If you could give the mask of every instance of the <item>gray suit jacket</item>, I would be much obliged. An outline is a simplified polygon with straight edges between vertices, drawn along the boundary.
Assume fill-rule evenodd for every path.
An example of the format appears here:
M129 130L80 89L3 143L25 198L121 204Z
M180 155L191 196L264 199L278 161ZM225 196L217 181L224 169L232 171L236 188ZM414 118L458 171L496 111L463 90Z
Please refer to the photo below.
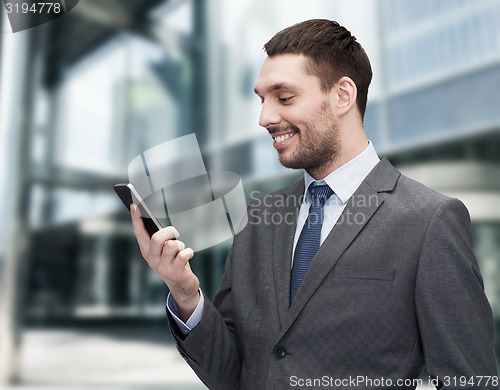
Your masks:
M474 378L476 385L461 388L487 389L499 387L483 382L477 387L477 376L496 376L497 372L493 348L493 323L491 309L484 294L482 280L472 248L469 214L461 202L437 193L399 173L384 158L367 176L348 203L342 215L312 261L293 303L289 306L291 254L296 221L304 188L303 179L288 187L250 203L248 210L249 223L235 238L227 260L225 272L213 304L206 298L202 321L184 338L169 315L170 327L181 354L205 384L212 389L265 389L318 388L328 383L328 388L383 389L390 379L395 386L397 379L418 378L424 367L447 389L457 388L459 377ZM391 388L412 389L416 386L402 384Z

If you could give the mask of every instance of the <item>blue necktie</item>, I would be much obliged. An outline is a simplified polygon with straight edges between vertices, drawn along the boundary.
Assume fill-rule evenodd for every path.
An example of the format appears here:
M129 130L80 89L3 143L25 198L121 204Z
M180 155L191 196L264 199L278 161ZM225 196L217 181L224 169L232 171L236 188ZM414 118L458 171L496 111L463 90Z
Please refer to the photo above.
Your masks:
M309 210L309 214L296 245L291 276L290 299L291 304L308 268L310 263L320 246L321 231L324 217L323 214L323 207L327 199L333 194L333 190L327 184L319 185L314 181L308 189L312 199L312 203Z

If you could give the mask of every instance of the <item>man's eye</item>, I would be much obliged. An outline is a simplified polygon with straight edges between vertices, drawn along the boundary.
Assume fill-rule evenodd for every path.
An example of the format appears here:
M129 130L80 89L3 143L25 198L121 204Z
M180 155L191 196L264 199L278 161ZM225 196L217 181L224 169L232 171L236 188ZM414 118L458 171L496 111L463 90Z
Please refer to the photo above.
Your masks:
M278 101L281 103L287 103L291 101L294 97L295 96L292 96L288 97L278 98Z

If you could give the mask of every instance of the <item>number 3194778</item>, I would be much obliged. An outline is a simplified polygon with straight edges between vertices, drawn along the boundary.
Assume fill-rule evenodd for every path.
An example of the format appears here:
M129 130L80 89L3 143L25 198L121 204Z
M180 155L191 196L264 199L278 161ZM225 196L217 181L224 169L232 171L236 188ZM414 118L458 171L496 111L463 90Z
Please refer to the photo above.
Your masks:
M13 13L22 14L33 13L38 13L36 14L46 13L48 14L53 13L57 14L63 12L62 8L60 3L56 2L49 2L27 3L28 2L20 3L15 3L5 2L6 9L8 14Z

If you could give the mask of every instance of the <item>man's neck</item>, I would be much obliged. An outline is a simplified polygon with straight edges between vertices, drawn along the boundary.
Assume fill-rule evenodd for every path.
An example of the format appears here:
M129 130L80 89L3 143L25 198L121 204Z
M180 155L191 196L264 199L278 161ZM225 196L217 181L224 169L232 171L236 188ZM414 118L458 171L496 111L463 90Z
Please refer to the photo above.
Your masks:
M315 180L319 180L323 179L331 173L340 167L344 165L356 157L364 151L367 147L369 143L365 136L364 142L359 142L353 145L349 148L343 148L341 153L337 156L335 156L335 159L329 162L329 163L313 169L308 169L307 171Z

